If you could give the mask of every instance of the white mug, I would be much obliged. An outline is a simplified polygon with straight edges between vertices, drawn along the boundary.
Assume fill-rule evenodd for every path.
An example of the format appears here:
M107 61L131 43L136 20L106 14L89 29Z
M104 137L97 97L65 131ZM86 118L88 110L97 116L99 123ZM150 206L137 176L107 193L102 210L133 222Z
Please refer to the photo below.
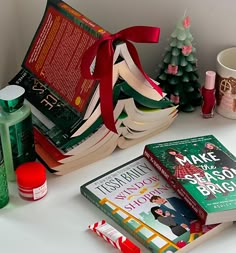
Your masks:
M216 90L216 112L225 117L232 119L236 119L236 47L231 47L233 48L228 48L220 52L217 56L216 69L216 73L217 73L215 86Z

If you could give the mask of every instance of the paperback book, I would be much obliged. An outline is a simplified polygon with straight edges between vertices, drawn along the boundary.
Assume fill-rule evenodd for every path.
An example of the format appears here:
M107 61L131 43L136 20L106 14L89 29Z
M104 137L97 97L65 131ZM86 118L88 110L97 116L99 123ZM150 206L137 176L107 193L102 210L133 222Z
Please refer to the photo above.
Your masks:
M59 150L43 136L40 132L35 129L36 150L45 163L51 168L52 172L58 175L62 175L101 159L109 155L117 148L124 149L136 144L154 135L158 134L166 129L170 126L177 116L177 110L174 106L171 110L166 109L166 115L167 119L161 120L162 118L161 114L164 114L163 110L151 110L143 115L141 110L140 116L137 112L137 116L143 117L145 115L148 119L148 116L157 118L160 112L160 121L142 121L140 122L132 120L132 116L122 112L123 103L129 102L131 98L128 99L120 100L114 112L117 113L117 109L121 113L117 119L116 124L119 133L115 133L109 130L103 125L94 133L89 136L85 139L82 139L79 145L76 145L73 149L69 150L66 154Z
M182 252L189 252L190 249L232 224L231 222L206 226L198 219L195 214L178 195L150 162L145 157L140 156L92 180L81 186L81 193L90 201L122 227L126 230L153 252L165 253Z
M80 66L83 54L94 42L103 36L110 34L102 28L64 2L57 0L48 0L44 14L26 55L22 65L22 70L8 83L23 86L26 90L26 99L40 112L52 122L53 126L50 135L55 136L64 136L63 138L70 137L82 123L85 114L91 98L96 89L98 81L85 79L82 75ZM94 65L92 65L91 70L93 69Z
M161 173L173 188L186 202L195 212L198 217L206 224L211 224L236 220L236 158L217 138L212 135L205 135L196 137L146 145L144 151L144 156L150 161L157 171Z
M24 87L26 91L26 101L31 107L34 128L35 146L38 157L50 171L58 175L62 175L108 156L118 147L122 149L127 148L167 129L178 115L178 109L171 100L167 98L165 93L159 91L159 84L144 73L138 62L134 48L130 51L130 44L126 41L115 40L112 44L113 54L111 64L111 81L104 91L111 90L111 96L105 96L101 87L102 79L86 79L83 72L85 64L88 67L90 74L97 73L96 68L101 69L98 65L101 54L91 56L92 60L88 65L84 59L90 58L87 54L96 43L112 35L64 2L59 0L48 0L44 14L23 62L21 69L9 83L10 85L14 84ZM111 99L110 113L104 111L104 96L106 101ZM108 126L108 122L113 122L115 131L112 126ZM113 119L109 120L112 114Z

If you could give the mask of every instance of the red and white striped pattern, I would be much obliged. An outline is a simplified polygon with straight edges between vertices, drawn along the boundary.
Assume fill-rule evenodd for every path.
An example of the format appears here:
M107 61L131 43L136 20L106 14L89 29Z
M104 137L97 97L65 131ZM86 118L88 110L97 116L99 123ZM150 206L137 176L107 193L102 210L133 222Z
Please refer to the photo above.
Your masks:
M117 239L119 240L114 241L110 239L110 238L100 231L99 232L98 228L105 225L108 225L105 220L103 220L98 222L97 222L91 225L89 225L89 229L90 229L97 233L98 235L111 244L116 248L120 250L121 250L121 244L123 244L125 242L126 238L125 236L121 236ZM114 227L113 229L115 229Z

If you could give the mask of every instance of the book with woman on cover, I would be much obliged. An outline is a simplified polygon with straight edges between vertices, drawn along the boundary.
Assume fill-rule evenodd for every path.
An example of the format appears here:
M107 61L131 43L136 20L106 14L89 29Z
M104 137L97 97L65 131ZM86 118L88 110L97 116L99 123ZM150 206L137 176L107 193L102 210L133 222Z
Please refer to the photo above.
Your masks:
M236 220L236 158L219 140L212 135L206 135L197 137L151 144L145 146L144 155L165 178L176 191L188 204L195 212L200 219L206 224L211 224Z
M202 224L195 214L177 194L157 170L152 165L146 158L140 156L92 180L81 186L81 192L85 197L116 222L130 233L145 246L155 252L165 253L170 252L189 252L190 249L227 227L232 223L225 223L208 226Z

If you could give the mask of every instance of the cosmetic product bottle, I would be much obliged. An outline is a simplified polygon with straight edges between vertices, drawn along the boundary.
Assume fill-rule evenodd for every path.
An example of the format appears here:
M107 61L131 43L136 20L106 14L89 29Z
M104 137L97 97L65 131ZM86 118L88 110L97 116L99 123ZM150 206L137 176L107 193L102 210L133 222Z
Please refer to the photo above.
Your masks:
M9 201L9 196L8 185L7 181L6 172L4 164L4 162L3 158L1 144L0 146L0 208L2 208L7 205L7 204Z
M8 181L16 181L15 169L21 164L30 161L34 161L36 158L32 121L32 117L31 110L30 106L24 103L24 98L25 90L23 87L16 85L9 85L4 88L0 90L0 133L3 152L3 157Z
M215 83L216 73L213 71L207 71L206 74L205 79L205 83L203 87L202 88L202 93L203 101L201 109L201 113L203 118L210 118L214 117L214 112L216 100L215 97Z
M16 179L18 187L18 189L20 197L26 200L32 201L36 201L43 198L47 193L46 169L41 163L34 161L36 162L27 162L20 165L16 170Z

